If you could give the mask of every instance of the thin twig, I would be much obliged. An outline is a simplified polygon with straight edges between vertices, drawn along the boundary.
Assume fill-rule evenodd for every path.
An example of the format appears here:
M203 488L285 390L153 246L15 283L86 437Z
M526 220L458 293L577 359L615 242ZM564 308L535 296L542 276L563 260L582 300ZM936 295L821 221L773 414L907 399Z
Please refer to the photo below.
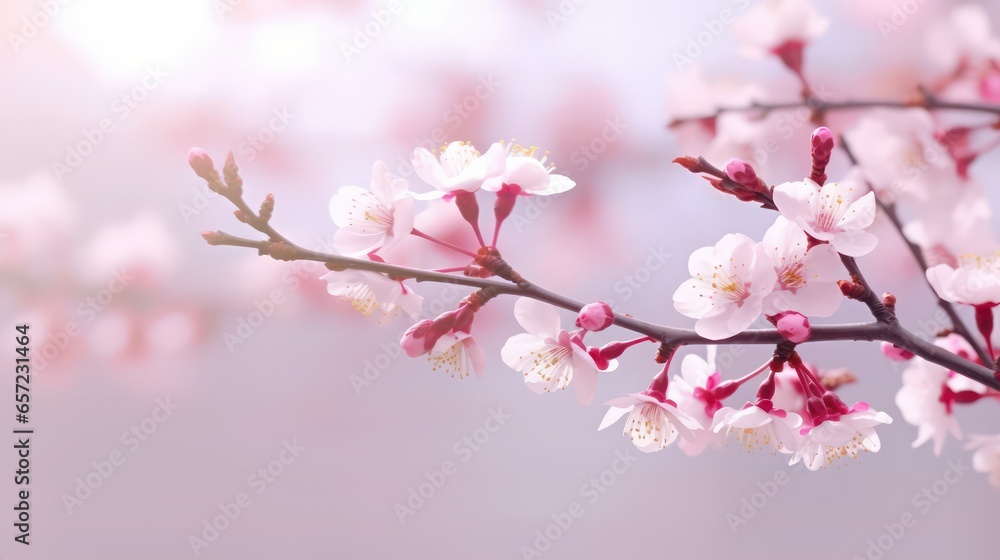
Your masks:
M738 107L721 107L712 113L689 117L679 117L672 120L668 126L673 127L692 122L714 119L725 113L759 111L766 115L772 111L807 108L818 114L834 111L874 108L889 108L898 109L917 108L951 110L986 113L1000 116L1000 106L985 104L950 102L942 100L921 86L922 100L913 103L895 100L869 100L823 101L815 97L808 97L798 101L778 103L763 103L755 101L748 106Z
M882 201L874 187L866 181L865 182L870 191L874 193L877 208L887 217L908 248L921 270L921 275L932 293L936 299L939 306L948 316L952 324L952 330L967 340L983 363L988 365L993 363L987 352L973 335L963 321L952 303L942 298L933 287L927 277L926 272L930 267L920 246L909 240L904 233L902 222L899 217L894 204L888 204ZM839 144L853 166L857 166L858 162L846 139L842 135L839 140Z

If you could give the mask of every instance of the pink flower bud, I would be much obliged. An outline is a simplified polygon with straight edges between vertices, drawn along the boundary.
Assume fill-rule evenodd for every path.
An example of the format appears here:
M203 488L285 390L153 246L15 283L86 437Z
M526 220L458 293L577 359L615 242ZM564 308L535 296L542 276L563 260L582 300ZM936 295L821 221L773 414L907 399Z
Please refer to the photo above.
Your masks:
M426 346L426 342L425 338L433 325L433 321L429 320L422 320L406 330L400 342L401 346L409 357L418 357L427 353L429 350Z
M811 331L808 318L794 311L790 311L777 314L775 324L779 332L783 337L791 342L796 343L805 342L811 336Z
M727 164L725 168L725 174L734 182L745 188L750 193L733 193L740 199L745 201L754 200L755 197L753 193L768 193L767 185L759 178L751 165L743 160L735 159L731 159Z
M585 305L581 310L576 320L576 326L592 332L597 332L605 329L613 323L614 319L613 311L609 305L603 302L596 302Z
M819 127L813 133L811 137L811 152L812 166L809 178L821 186L825 183L827 177L825 171L831 157L835 142L833 133L827 127Z
M745 186L755 184L757 177L756 172L749 163L739 159L731 159L727 164L725 168L726 175L736 182Z
M218 174L211 158L205 151L200 148L195 147L189 151L188 160L189 164L198 176L210 182L218 179Z
M819 127L812 133L811 140L812 153L815 155L824 153L828 154L832 152L834 147L834 136L828 127Z
M916 355L906 349L900 348L888 342L882 342L880 346L882 353L888 358L895 361L906 361L911 359Z

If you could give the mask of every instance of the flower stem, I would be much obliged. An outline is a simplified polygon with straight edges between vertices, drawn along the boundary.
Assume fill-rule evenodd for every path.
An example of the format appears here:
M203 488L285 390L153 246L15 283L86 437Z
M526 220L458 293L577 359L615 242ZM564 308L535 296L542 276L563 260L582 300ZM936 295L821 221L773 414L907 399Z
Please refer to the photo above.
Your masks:
M477 254L427 234L413 227L411 234L446 247L452 250L473 258L473 259L477 258Z

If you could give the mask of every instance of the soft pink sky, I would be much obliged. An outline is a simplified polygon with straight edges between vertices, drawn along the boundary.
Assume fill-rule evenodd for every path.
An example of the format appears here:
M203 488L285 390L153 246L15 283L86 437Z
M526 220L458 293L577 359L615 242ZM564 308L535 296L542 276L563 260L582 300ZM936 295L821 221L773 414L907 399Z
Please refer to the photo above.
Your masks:
M669 302L691 251L735 230L759 237L772 220L719 195L669 161L699 148L664 127L681 102L668 95L703 74L753 79L776 98L794 98L796 85L776 61L739 59L733 33L725 26L692 67L677 68L674 55L725 9L741 11L739 0L692 4L554 0L505 2L180 0L142 3L112 0L66 3L19 0L0 6L0 124L0 314L3 330L28 320L34 341L32 535L31 549L13 543L10 527L1 554L13 559L344 558L515 558L566 511L582 511L544 553L543 558L617 558L637 555L853 558L908 512L917 519L884 558L993 558L1000 496L979 473L967 472L927 509L917 495L970 457L954 440L937 459L929 448L909 449L916 430L902 421L893 403L899 371L882 359L876 344L809 345L806 357L824 367L850 367L862 381L842 390L846 401L865 399L898 419L880 432L884 450L847 467L814 473L785 466L785 458L726 449L691 459L674 449L643 457L615 430L597 433L604 406L580 407L570 394L533 395L499 359L499 347L517 330L508 301L498 301L476 318L490 361L483 379L452 380L391 351L405 324L375 325L327 295L318 269L259 259L247 250L206 247L197 232L214 228L249 236L225 201L211 198L186 164L187 149L200 145L221 162L228 150L236 151L251 205L271 191L277 197L274 224L306 247L320 246L335 232L326 205L338 186L367 183L377 158L404 176L413 146L469 139L481 145L503 137L541 146L578 187L543 207L519 207L519 227L504 230L504 254L527 278L581 300L614 299L620 310L679 326L691 326ZM925 3L886 41L876 22L892 15L893 1L815 2L832 26L807 53L809 75L838 95L904 96L909 85L933 72L920 36L952 2ZM902 321L915 326L936 316L930 295L891 230L881 226L882 246L863 261L872 282L898 295ZM599 385L597 403L644 387L653 372L639 351ZM799 122L766 167L772 183L802 175L799 149L813 126ZM243 343L227 346L225 337L277 291L283 302ZM196 556L189 539L238 501L240 515ZM737 348L722 365L726 377L740 376L765 359L767 348ZM996 409L981 405L959 413L968 433L997 426ZM395 505L443 475L443 483L401 524ZM429 308L445 311L464 294L438 286L421 286ZM773 486L777 491L734 533L727 517ZM621 282L661 252L670 255L642 287L625 289ZM581 151L610 126L619 131L604 151L588 156ZM101 484L72 508L65 501L89 475ZM425 215L428 230L454 240L466 234ZM21 43L10 38L30 27L22 18L46 21ZM862 310L844 305L838 319L863 320ZM985 160L973 172L985 178L998 167ZM122 460L106 478L100 474L116 452ZM52 16L37 16L45 3L60 6Z

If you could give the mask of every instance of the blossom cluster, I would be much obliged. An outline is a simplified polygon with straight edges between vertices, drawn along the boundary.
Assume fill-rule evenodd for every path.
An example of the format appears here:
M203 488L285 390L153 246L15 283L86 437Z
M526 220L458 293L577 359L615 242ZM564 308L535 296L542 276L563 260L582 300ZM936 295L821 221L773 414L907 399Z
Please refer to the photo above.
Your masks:
M697 147L710 157L679 157L677 162L727 196L758 206L774 219L759 242L740 232L725 234L715 245L694 250L688 261L689 278L673 291L674 309L695 321L693 331L640 322L602 302L582 304L540 288L520 275L497 248L501 230L520 198L561 194L575 187L537 148L497 141L482 152L468 142L452 142L435 151L416 148L411 163L423 186L415 188L377 161L368 187L343 186L330 201L330 217L339 228L332 241L339 255L304 254L268 225L274 202L270 195L255 214L242 201L242 181L230 160L220 176L207 154L193 149L189 163L211 188L238 204L237 218L269 236L265 243L230 238L218 231L204 234L210 243L249 246L280 260L321 259L327 264L327 292L349 302L357 311L389 320L402 314L413 320L399 342L409 357L427 357L433 369L460 379L483 374L489 360L475 333L476 315L498 295L517 295L512 314L524 332L509 337L499 352L502 362L520 375L529 391L542 394L570 388L582 405L593 402L603 375L623 371L618 359L632 348L659 343L647 389L608 401L601 431L625 418L623 433L642 452L655 452L675 444L690 456L731 442L746 450L767 449L813 471L882 448L876 429L893 422L891 416L861 400L849 406L837 393L838 386L858 380L845 369L823 370L803 360L801 345L817 340L880 340L886 368L905 363L896 403L906 423L918 428L914 448L931 440L938 455L948 437L963 437L954 413L959 406L1000 398L1000 382L992 338L994 308L1000 304L1000 259L984 194L969 170L975 159L1000 143L980 143L979 137L997 130L995 122L958 124L942 121L935 111L965 103L972 83L976 101L1000 101L1000 41L984 33L963 37L971 8L961 7L941 35L960 56L945 81L920 91L920 101L829 101L810 82L805 61L807 46L826 31L829 23L805 0L777 0L755 4L735 25L745 55L776 57L799 81L801 104L771 103L757 86L716 88L703 82L688 91L699 103L671 123L684 141L686 128L709 135L708 144ZM878 296L863 276L859 260L879 248L878 217L899 234L953 324L928 343L905 329L895 314L896 298L890 292ZM756 147L775 114L789 107L806 110L819 125L809 138L805 178L773 185L764 179L767 163ZM715 362L716 346L760 340L774 346L773 358L751 371L725 380ZM474 288L454 309L427 318L413 280L454 283ZM416 204L425 203L467 225L476 242L439 238L417 227ZM442 268L416 268L391 262L413 237L461 259ZM1000 486L1000 435L971 437L974 467ZM847 299L862 303L874 319L868 324L816 324L816 320L833 316ZM685 354L678 375L669 372L680 346L707 344L707 357ZM614 325L642 336L599 344L594 339ZM827 180L838 147L852 166L837 182ZM832 110L870 108L848 125L827 120ZM480 198L492 197L493 235L481 228ZM755 397L745 400L735 395L752 380L757 383ZM966 104L967 111L999 114L997 106ZM963 307L975 317L975 332L962 323ZM560 308L577 314L573 323L563 323ZM762 317L774 327L748 332ZM729 162L720 170L709 162L712 158ZM912 211L900 219L899 206ZM409 245L405 254L421 253Z
M692 278L679 287L673 297L675 307L682 314L697 319L696 332L712 341L727 338L745 330L763 313L777 318L775 322L793 343L808 340L808 316L828 317L837 310L843 298L837 281L841 279L842 269L838 254L862 256L873 250L878 240L864 229L873 223L875 215L874 194L870 192L858 198L859 189L848 183L828 183L821 187L807 177L803 182L784 183L774 188L772 197L781 213L758 244L743 234L728 234L713 247L700 248L691 255L688 268Z

